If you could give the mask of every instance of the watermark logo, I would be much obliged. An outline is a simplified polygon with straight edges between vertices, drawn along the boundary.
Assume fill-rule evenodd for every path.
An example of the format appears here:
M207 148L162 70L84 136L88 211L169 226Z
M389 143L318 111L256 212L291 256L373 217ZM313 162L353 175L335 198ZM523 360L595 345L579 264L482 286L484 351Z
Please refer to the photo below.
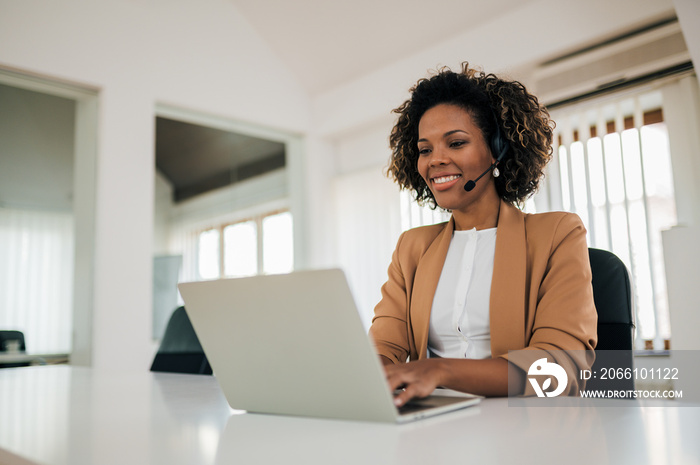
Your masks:
M555 397L560 395L566 388L568 381L568 377L564 369L556 363L548 362L546 358L542 358L535 361L530 367L528 371L528 379L538 397ZM548 388L552 385L552 377L556 378L557 382L557 386L555 390L550 392L546 392ZM536 376L544 376L543 375L547 376L541 387Z

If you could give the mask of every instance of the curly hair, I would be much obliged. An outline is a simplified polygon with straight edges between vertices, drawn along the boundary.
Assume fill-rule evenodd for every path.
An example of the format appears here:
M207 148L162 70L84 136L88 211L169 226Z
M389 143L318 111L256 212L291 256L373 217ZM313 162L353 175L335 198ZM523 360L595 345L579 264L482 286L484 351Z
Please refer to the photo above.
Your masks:
M546 165L552 156L552 137L554 124L545 108L539 104L538 99L527 91L524 85L517 81L508 81L472 68L465 61L459 74L446 67L440 68L433 77L420 79L410 90L412 96L392 112L399 115L389 139L392 153L387 173L404 189L413 190L417 202L437 207L434 196L417 170L418 152L418 127L420 119L426 111L440 104L456 105L468 112L495 154L492 141L498 132L509 148L499 166L501 175L494 180L499 197L510 204L520 204L536 191Z

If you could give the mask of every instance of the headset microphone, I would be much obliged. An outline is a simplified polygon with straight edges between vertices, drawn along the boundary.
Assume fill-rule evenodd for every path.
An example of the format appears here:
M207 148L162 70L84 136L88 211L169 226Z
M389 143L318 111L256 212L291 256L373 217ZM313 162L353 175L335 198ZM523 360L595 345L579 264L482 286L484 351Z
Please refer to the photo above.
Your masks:
M496 124L496 130L493 138L491 142L491 146L492 152L498 154L496 161L489 166L485 171L474 180L468 180L464 187L464 191L470 192L475 186L477 181L480 179L495 167L504 157L508 151L508 143L502 135L499 126Z
M468 192L472 190L475 186L477 181L480 179L496 166L497 162L499 161L495 162L491 165L480 175L474 180L470 180L465 184L464 189L464 190Z

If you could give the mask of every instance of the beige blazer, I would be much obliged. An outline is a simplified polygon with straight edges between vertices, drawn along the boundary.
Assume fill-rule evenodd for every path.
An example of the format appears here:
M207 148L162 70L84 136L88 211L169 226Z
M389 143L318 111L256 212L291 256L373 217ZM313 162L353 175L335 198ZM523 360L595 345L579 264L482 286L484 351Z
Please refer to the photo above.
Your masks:
M597 313L594 306L585 229L578 215L562 212L526 214L505 202L501 202L497 231L493 274L490 297L491 356L506 358L526 372L532 362L547 354L566 369L570 379L580 369L589 368L594 359L593 350L597 341ZM417 228L404 232L399 239L388 272L388 280L382 288L382 299L376 307L370 334L379 353L398 363L427 357L428 332L432 303L454 229L454 218L446 223ZM577 392L580 386L570 382L566 392L570 394ZM508 351L523 349L532 352L522 352L510 358Z

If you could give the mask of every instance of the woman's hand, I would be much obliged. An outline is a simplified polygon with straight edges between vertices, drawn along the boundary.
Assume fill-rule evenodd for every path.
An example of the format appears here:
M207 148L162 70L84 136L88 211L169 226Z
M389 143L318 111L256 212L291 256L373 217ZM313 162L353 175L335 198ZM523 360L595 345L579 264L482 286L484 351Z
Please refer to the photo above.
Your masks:
M390 390L394 391L404 389L393 399L398 407L402 406L412 398L419 398L429 396L437 386L463 392L485 396L507 396L509 389L509 377L511 377L510 386L513 390L512 394L522 394L526 377L525 372L501 358L477 360L440 358L424 359L398 364L394 364L389 358L381 356Z
M384 367L389 387L392 392L401 390L394 398L394 402L397 407L401 407L412 398L419 398L426 397L432 393L436 387L442 386L444 378L444 371L442 367L440 359L425 359L397 365L391 364L385 364Z

